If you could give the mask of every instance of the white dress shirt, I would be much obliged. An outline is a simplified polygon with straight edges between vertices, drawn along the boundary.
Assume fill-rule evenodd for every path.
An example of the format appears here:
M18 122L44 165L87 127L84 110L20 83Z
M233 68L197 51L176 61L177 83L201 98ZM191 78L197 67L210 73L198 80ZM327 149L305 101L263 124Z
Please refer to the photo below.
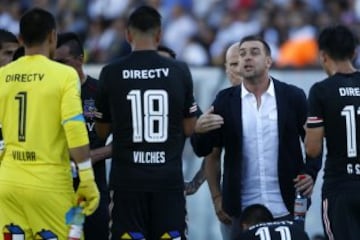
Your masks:
M270 78L270 83L266 92L261 95L261 103L258 108L255 95L251 93L242 85L242 115L243 137L243 151L242 174L242 209L252 204L263 204L271 211L275 218L284 216L289 214L281 196L278 178L278 156L279 142L278 131L277 108L273 81Z

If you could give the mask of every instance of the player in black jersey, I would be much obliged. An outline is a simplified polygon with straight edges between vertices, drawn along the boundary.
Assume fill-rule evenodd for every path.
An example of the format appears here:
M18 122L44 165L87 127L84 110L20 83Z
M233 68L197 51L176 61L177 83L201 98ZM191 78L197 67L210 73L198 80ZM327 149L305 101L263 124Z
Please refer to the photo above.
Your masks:
M184 189L185 195L192 195L196 193L202 184L206 181L205 170L205 159L203 159L200 169L197 171L193 178L189 181L185 181L184 184ZM163 45L159 45L157 49L157 51L160 55L171 58L175 59L176 57L176 53L171 49ZM198 106L198 110L196 115L197 117L201 116L202 112Z
M19 46L19 43L17 37L12 33L4 29L0 29L0 67L5 65L12 61L14 53Z
M240 235L236 240L309 240L309 238L302 228L298 226L291 221L275 221L270 211L264 206L260 204L255 204L249 206L245 208L241 215L240 222L242 226L243 231Z
M96 123L96 131L102 138L106 138L111 131L113 135L113 155L110 176L110 186L112 190L111 217L111 239L145 239L149 240L170 239L186 239L185 206L185 198L183 190L182 157L184 133L188 137L193 131L196 119L197 104L194 100L192 78L187 64L159 55L156 50L160 42L161 30L161 17L155 9L145 6L138 8L130 15L126 32L128 42L132 47L132 53L104 67L100 74L100 89L96 102L96 106L103 115Z
M323 145L323 138L326 138L327 153L324 171L324 180L322 188L322 200L323 224L328 239L337 239L356 240L360 239L360 141L360 73L354 67L352 62L358 42L354 34L346 27L341 25L326 28L319 34L318 45L320 52L320 61L324 70L328 74L328 78L313 85L309 93L309 114L307 122L306 145L306 150L309 155L314 156L319 155Z
M82 44L75 33L67 32L58 35L57 48L55 52L55 59L57 61L73 67L78 73L81 85L81 96L83 107L84 115L89 136L92 161L96 183L100 192L100 204L96 211L85 219L84 230L85 239L90 240L108 239L108 231L109 215L108 211L109 199L109 192L106 179L105 159L111 156L111 146L105 146L105 140L99 139L95 131L95 116L99 114L96 110L95 105L95 100L98 87L98 81L90 76L84 73L83 68L83 60L84 52ZM74 178L75 188L79 178Z

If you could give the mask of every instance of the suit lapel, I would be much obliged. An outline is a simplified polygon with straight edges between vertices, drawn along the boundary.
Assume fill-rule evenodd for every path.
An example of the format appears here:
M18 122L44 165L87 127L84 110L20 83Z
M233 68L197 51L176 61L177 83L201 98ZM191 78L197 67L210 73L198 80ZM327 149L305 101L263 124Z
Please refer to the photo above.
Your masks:
M234 125L236 129L234 129L239 138L237 139L241 139L242 137L242 119L241 94L241 86L239 86L235 88L231 96L229 107L231 107L232 120L234 121Z
M280 143L282 138L285 124L286 120L286 114L288 106L287 97L287 93L284 88L284 85L276 79L272 78L274 85L276 100L277 107L278 121L278 125L279 143Z

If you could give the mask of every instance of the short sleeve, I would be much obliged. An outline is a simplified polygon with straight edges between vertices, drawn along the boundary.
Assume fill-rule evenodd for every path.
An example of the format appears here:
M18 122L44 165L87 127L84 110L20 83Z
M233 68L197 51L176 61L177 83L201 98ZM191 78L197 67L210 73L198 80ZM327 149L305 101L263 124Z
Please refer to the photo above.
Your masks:
M80 91L81 91L79 78L78 75L75 70L71 69L69 69L69 70L66 81L64 81L65 85L63 87L62 99L61 104L61 119L63 123L70 119L82 114L83 110L82 109Z
M106 68L103 68L100 74L99 81L98 90L96 98L96 107L98 111L102 114L102 118L96 118L96 121L103 122L111 122L111 115L109 103L108 98L109 95L107 90L108 86L105 84L107 83L106 78L107 74L106 73Z
M185 102L185 108L184 117L186 118L197 117L198 113L198 106L195 100L193 92L193 82L191 74L189 69L187 65L184 62L184 74L185 80L184 78L185 86L185 97L186 95Z
M320 86L317 82L316 84L312 86L309 93L308 104L308 110L307 127L310 128L322 127L324 122L323 121L324 116L323 113L323 108L321 99L321 95Z

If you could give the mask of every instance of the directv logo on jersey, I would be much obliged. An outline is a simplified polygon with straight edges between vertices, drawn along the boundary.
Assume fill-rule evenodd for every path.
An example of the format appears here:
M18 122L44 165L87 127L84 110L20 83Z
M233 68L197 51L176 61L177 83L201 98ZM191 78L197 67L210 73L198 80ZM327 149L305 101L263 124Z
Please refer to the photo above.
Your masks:
M122 71L122 75L123 79L152 79L157 78L168 77L169 75L169 68L155 68L157 69L153 69L133 70L124 70Z
M360 96L360 88L356 87L355 88L351 87L341 87L340 89L339 87L339 92L340 96Z

